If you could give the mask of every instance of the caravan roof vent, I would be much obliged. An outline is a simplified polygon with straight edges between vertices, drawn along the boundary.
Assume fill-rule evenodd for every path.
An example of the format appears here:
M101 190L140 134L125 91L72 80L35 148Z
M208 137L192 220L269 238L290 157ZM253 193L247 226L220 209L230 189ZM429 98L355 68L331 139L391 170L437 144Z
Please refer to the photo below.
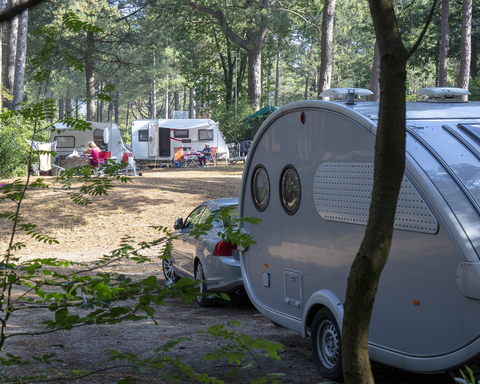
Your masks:
M419 101L438 102L465 102L458 96L471 95L467 90L461 88L445 87L433 87L431 88L424 88L417 91L416 92L417 95L425 96L427 97Z
M324 91L319 96L326 97L333 97L333 100L347 101L347 103L352 103L352 99L358 99L363 96L368 96L374 94L370 90L361 88L331 88Z

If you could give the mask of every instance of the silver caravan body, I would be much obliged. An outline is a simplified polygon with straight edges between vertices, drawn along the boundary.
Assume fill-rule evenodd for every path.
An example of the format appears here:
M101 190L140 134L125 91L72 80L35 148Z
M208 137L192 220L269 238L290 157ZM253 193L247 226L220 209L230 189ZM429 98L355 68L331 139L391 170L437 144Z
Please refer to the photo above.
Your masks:
M333 315L341 332L345 295L349 270L363 238L367 222L373 178L374 147L378 116L378 102L360 102L350 107L344 103L312 100L292 103L276 111L263 123L254 140L244 170L239 206L239 217L257 217L263 220L258 226L239 223L257 241L241 253L243 279L249 297L259 311L275 322L306 335L318 311L324 307ZM398 203L391 251L380 280L370 325L369 340L370 357L374 360L406 370L421 372L431 372L452 369L479 357L480 351L480 197L480 103L407 102L406 166Z
M198 151L202 151L206 144L217 148L217 155L228 157L228 149L226 145L225 140L218 127L218 123L208 119L148 119L146 120L135 120L132 124L132 150L134 157L138 160L174 160L175 148L182 148L183 153L191 149Z
M129 151L124 147L120 131L117 124L113 122L90 122L91 126L91 130L80 131L69 128L62 124L58 123L54 125L55 129L51 130L50 138L50 142L57 141L56 150L55 150L57 157L66 157L71 154L75 150L81 155L86 148L89 141L94 141L103 152L111 152L112 158L118 163L122 160L124 152Z

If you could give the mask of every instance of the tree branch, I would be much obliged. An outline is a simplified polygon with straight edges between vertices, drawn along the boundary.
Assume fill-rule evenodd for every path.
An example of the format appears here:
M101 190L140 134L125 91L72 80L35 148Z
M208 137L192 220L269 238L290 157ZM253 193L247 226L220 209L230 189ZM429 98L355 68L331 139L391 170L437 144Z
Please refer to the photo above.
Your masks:
M408 57L409 57L413 54L420 44L423 39L424 36L433 17L433 14L438 0L434 0L430 13L423 29L419 37L408 53Z
M16 16L20 14L27 9L37 5L45 1L46 0L28 0L24 2L5 11L0 14L0 23L5 22L3 21L11 20Z

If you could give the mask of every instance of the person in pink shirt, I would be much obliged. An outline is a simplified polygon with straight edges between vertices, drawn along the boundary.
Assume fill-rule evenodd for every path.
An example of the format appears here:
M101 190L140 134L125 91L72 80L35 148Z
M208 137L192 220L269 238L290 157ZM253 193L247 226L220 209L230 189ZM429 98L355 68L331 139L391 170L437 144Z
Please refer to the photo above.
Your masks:
M93 141L92 141L88 143L88 147L83 153L91 156L91 158L89 162L89 164L93 166L97 166L98 162L99 154L101 151ZM88 162L87 160L87 164L88 166Z

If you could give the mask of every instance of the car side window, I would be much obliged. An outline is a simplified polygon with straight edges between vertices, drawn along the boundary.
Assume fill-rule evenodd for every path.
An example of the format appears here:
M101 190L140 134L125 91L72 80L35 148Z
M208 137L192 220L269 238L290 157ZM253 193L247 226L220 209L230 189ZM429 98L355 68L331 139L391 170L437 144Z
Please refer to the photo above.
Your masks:
M184 225L184 229L193 229L194 225L199 223L205 210L209 211L208 210L206 206L200 206L195 209L187 218Z

